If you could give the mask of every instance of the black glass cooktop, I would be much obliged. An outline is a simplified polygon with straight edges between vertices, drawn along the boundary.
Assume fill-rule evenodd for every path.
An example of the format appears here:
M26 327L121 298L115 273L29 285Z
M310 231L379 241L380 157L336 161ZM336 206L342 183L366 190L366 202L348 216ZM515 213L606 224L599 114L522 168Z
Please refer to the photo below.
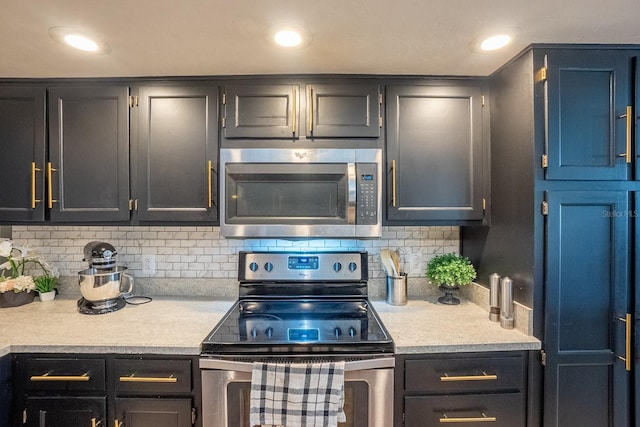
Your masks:
M273 353L282 354L335 353L382 353L393 352L393 342L379 320L377 313L366 299L311 299L287 300L267 299L242 299L235 304L201 344L202 354L222 354Z

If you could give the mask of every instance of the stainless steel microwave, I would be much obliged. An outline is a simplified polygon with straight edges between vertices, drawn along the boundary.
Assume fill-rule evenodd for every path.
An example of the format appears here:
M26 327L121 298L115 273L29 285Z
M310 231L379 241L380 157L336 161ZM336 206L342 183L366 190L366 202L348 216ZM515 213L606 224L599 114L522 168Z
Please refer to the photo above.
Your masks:
M267 237L290 238L373 238L381 236L381 194L382 154L380 149L332 149L300 148L274 149L268 148L221 149L220 156L221 185L220 192L221 235L230 238L256 238Z

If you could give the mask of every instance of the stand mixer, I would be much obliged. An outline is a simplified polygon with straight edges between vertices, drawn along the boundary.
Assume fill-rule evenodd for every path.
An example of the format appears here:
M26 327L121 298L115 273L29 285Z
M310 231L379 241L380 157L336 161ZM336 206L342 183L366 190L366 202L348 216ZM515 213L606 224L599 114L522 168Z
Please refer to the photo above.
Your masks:
M78 302L78 312L85 314L102 314L116 311L124 307L126 303L124 296L132 291L134 281L133 277L125 273L127 268L116 264L117 250L109 243L97 241L93 241L85 245L83 262L87 260L89 268L78 272L79 284L82 297Z

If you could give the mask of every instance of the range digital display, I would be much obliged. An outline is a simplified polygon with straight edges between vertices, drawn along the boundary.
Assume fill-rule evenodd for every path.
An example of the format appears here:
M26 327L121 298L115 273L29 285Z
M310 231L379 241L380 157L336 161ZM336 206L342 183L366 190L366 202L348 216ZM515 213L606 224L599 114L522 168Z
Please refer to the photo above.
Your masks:
M294 329L288 329L288 337L289 341L319 341L319 329L313 328L305 328L303 329L298 328Z
M317 256L290 256L288 259L288 268L291 270L317 270L319 265L318 258Z

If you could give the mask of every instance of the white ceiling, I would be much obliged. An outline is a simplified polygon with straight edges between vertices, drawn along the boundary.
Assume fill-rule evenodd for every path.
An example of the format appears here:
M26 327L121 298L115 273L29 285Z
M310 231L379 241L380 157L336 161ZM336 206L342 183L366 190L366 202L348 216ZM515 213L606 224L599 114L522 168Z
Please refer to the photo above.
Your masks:
M211 75L316 73L345 74L488 75L531 43L640 43L640 0L262 0L0 0L0 77L188 76ZM103 55L85 54L57 43L48 36L49 27L72 26L90 30L109 43L112 52ZM312 41L303 48L292 50L276 47L267 38L268 30L277 24L293 24L306 28L312 35ZM506 31L513 33L514 42L500 52L482 53L476 51L473 46L485 35Z

